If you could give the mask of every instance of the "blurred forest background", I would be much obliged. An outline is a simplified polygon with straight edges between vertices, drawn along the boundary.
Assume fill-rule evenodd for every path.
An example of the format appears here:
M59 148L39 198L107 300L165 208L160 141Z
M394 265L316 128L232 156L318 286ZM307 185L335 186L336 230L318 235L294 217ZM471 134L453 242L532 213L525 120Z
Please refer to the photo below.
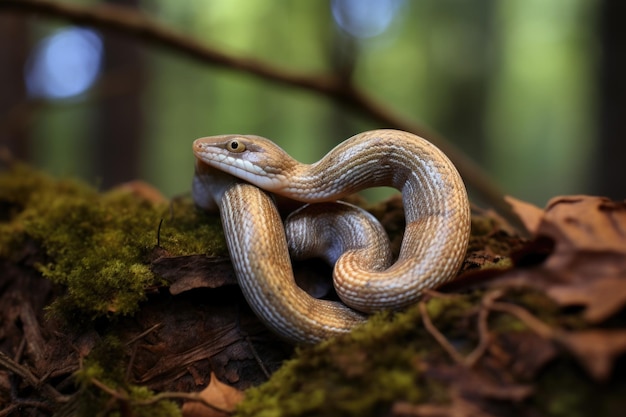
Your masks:
M60 13L49 13L37 6L53 4L92 9L105 3L127 8L218 51L246 62L250 59L291 74L342 80L346 86L355 86L384 110L438 133L481 166L506 193L542 205L553 195L587 193L626 198L625 151L626 117L626 25L626 2L615 0L336 0L324 1L268 0L196 0L24 1L21 7L14 1L0 0L0 147L55 175L76 175L103 189L130 179L147 180L169 196L188 192L193 171L192 141L198 137L228 133L253 133L273 139L299 160L313 163L335 144L360 131L387 126L350 106L350 99L335 100L312 89L273 81L227 65L214 66L154 43L101 26L74 25Z

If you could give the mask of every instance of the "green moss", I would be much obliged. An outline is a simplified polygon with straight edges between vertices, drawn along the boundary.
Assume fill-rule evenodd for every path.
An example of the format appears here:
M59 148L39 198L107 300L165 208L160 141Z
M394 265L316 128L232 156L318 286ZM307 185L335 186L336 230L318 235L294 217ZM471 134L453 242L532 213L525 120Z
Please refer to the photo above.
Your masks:
M299 349L294 359L285 363L266 384L247 390L245 399L238 409L237 416L260 416L267 417L312 415L356 416L383 415L392 403L399 400L415 403L428 401L444 403L448 401L447 392L439 383L424 378L420 365L426 357L440 355L442 359L446 357L432 337L424 329L418 307L414 306L403 313L379 313L351 333L313 346ZM467 311L464 297L429 300L427 309L436 315L437 325L447 329L454 329L454 325Z
M67 288L66 293L53 302L49 310L56 315L90 318L103 315L133 313L144 298L146 288L156 286L163 282L150 271L149 255L158 243L172 255L186 255L195 253L224 254L226 250L218 218L197 211L189 198L176 200L171 206L167 203L155 204L123 190L116 190L102 194L84 184L74 180L56 180L24 166L17 165L11 171L0 175L0 256L14 259L20 257L26 242L34 242L46 254L36 267L50 280ZM165 218L159 235L159 222Z
M209 214L196 208L192 200L188 195L171 201L166 210L161 211L164 220L160 238L160 245L167 250L173 256L180 256L196 254L218 255L222 256L227 255L227 249L221 223L217 214ZM164 211L167 215L163 216Z
M313 415L355 416L385 415L392 403L399 401L412 403L449 404L450 387L425 376L426 364L450 363L451 359L429 333L425 330L418 306L414 306L401 313L379 313L370 318L367 323L347 335L324 342L316 346L299 349L293 359L289 361L263 385L247 390L244 402L238 407L237 416L267 416L275 417ZM431 299L426 304L426 311L437 329L450 341L462 356L468 355L478 344L475 328L478 310L484 291ZM562 367L551 367L540 376L540 395L533 397L534 404L549 415L585 415L574 411L591 396L589 389L594 385L570 363ZM547 323L578 322L579 313L563 313L556 304L540 292L529 290L513 291L500 301L517 304ZM527 326L518 319L506 313L491 312L489 323L490 333L501 333L527 331ZM558 380L565 377L572 386L571 390ZM551 389L542 390L543 383Z
M500 269L504 268L503 261L506 261L509 266L511 265L510 256L512 252L519 248L523 242L520 238L509 235L501 229L501 226L495 218L485 215L472 215L471 234L469 243L468 252L479 251L486 249L495 254L505 258L500 260L492 266ZM489 268L492 265L484 265L482 269Z

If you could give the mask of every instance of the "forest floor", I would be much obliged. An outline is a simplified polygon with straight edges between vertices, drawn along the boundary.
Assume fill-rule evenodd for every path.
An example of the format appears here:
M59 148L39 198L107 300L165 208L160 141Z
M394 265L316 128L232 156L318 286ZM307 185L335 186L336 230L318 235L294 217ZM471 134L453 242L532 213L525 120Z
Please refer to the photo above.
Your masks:
M471 245L457 280L429 292L418 304L400 313L379 313L351 333L313 346L295 348L275 337L252 313L238 288L224 242L218 216L200 212L186 195L166 202L152 187L136 182L102 193L73 180L52 178L27 167L16 166L0 176L0 416L99 415L142 416L306 415L405 416L621 416L626 406L626 203L591 196L563 196L552 199L544 210L516 200L508 200L531 234L525 239L494 212L473 208ZM369 208L384 225L397 251L405 224L400 198L394 198ZM332 289L320 279L328 280L330 268L316 260L293 264L302 286Z

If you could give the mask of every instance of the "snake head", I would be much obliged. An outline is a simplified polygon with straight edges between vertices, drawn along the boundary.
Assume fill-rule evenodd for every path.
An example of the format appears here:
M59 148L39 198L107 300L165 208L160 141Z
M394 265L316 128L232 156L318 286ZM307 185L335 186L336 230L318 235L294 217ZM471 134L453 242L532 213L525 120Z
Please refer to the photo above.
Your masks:
M252 135L222 135L199 138L193 142L193 152L198 159L208 165L253 184L268 191L279 192L286 182L287 178L298 163L281 148L266 138Z

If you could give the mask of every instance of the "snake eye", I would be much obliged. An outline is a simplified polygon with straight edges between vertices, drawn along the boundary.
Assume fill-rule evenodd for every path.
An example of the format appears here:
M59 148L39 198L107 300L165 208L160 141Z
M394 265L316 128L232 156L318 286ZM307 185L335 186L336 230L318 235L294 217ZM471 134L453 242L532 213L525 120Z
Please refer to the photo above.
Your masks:
M234 153L239 153L243 152L246 148L244 144L241 142L237 140L231 140L226 143L226 149Z

